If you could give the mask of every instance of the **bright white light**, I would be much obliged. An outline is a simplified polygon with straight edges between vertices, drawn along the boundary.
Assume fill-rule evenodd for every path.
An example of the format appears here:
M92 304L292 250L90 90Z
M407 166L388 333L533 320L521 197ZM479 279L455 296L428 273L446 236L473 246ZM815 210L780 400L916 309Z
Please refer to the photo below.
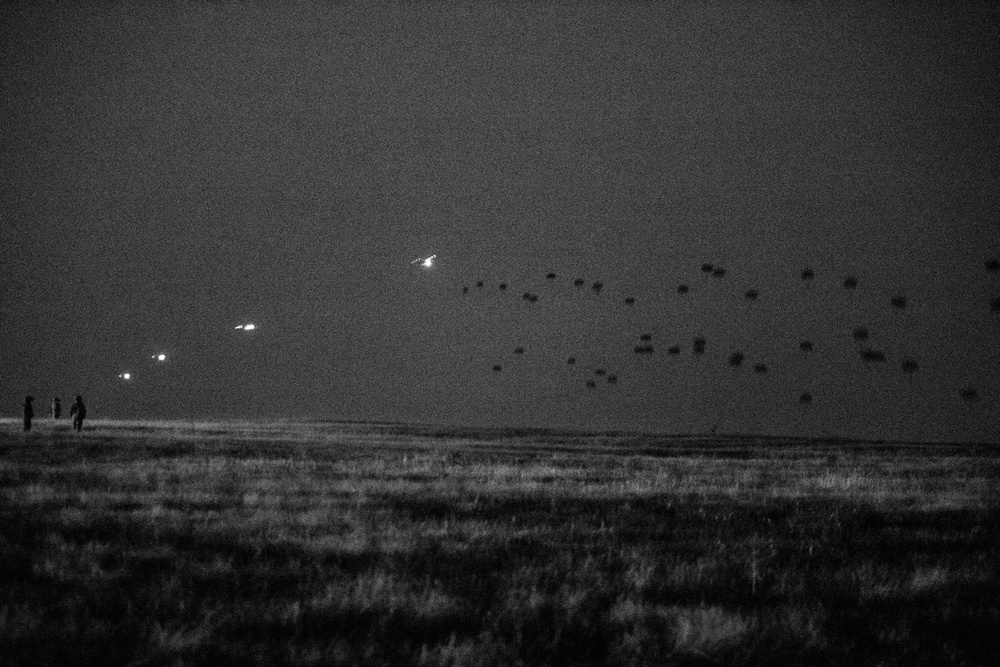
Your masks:
M244 325L240 324L242 325L236 325L234 328L234 329L239 330L243 329Z
M160 354L153 355L152 358L158 361L162 362L166 360L166 355L163 353L158 353Z
M256 328L254 324L250 323L244 325L243 329L246 331L254 330Z
M433 264L433 260L436 258L436 254L430 256L422 258L418 258L412 261L411 260L411 264L416 264L418 263L422 266L426 268L432 268Z
M131 374L127 372L126 372L119 375L120 378L128 382L131 378Z

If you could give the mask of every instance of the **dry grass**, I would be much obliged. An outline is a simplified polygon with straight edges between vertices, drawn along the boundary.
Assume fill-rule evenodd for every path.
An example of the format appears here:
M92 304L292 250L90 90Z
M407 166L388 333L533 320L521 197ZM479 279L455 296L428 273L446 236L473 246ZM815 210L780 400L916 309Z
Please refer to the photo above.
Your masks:
M80 437L41 421L27 438L8 420L0 426L0 661L12 664L372 664L473 665L529 664L704 665L805 664L991 664L1000 649L1000 513L1000 459L995 448L969 445L904 445L728 438L712 439L449 429L403 425L97 422Z

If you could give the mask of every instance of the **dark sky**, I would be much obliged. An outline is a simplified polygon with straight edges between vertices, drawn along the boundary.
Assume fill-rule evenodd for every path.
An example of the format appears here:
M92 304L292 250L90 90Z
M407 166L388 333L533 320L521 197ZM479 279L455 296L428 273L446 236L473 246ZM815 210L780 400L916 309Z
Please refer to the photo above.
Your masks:
M52 396L84 395L93 416L307 417L702 432L806 433L879 438L1000 438L1000 316L989 303L1000 295L1000 274L985 267L1000 254L1000 15L996 3L409 3L357 8L324 3L180 2L4 6L0 103L0 414L16 415L27 392L44 408ZM885 352L881 364L860 359L862 346ZM433 252L438 261L430 271L409 263ZM727 269L721 278L701 272L703 261ZM872 332L864 344L851 338L858 325ZM653 354L633 353L648 332ZM736 349L746 354L740 368L726 362ZM920 363L916 373L901 371L907 356ZM691 352L697 336L707 340L704 355ZM233 329L243 321L259 325L252 334ZM908 297L905 310L889 304L897 294ZM846 275L858 277L856 290L842 288ZM976 389L977 401L962 400L964 387Z

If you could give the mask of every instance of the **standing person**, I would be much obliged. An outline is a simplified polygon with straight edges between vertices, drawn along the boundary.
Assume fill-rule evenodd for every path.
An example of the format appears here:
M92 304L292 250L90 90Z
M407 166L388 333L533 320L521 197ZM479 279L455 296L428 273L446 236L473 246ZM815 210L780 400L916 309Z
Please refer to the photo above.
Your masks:
M55 420L59 420L61 413L61 408L60 399L57 397L55 397L52 402L51 413L52 411L52 418Z
M27 432L31 430L33 414L33 406L32 408L33 397L29 395L25 397L25 401L23 407L23 417L24 431Z
M82 429L83 422L86 416L86 409L81 396L77 395L75 401L71 407L70 415L73 420L73 429L79 433Z

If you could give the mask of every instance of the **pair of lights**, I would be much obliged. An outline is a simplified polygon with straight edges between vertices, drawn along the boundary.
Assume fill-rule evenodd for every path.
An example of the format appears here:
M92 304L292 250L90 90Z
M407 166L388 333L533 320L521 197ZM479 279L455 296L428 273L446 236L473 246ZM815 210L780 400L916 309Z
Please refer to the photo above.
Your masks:
M256 325L252 323L248 323L244 324L239 324L234 327L235 330L252 331L256 329Z
M161 363L166 361L167 357L166 353L156 353L158 354L151 355L151 359ZM133 376L130 372L125 372L119 373L118 378L127 382L133 380Z

